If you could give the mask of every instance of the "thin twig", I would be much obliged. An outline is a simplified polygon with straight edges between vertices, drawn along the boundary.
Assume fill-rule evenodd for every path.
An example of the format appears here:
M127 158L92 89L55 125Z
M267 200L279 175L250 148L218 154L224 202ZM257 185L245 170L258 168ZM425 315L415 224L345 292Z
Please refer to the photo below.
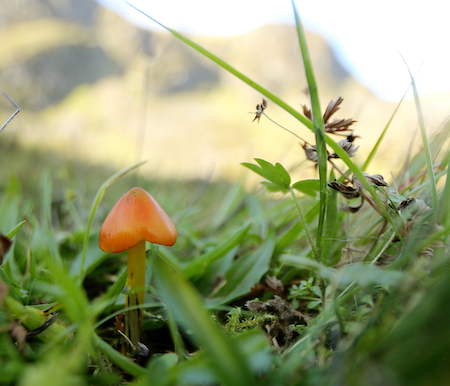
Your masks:
M0 128L0 133L4 130L9 123L20 111L20 109L18 105L4 92L0 89L0 93L2 94L9 100L11 104L13 104L16 109L16 110L10 117Z
M274 123L281 128L295 136L307 144L311 146L311 144L307 141L292 131L281 125L268 116L267 114L263 112L262 114L267 117L270 121Z
M351 181L350 177L340 170L334 162L330 159L328 159L328 163L329 161L333 167L345 178L350 182L351 182Z

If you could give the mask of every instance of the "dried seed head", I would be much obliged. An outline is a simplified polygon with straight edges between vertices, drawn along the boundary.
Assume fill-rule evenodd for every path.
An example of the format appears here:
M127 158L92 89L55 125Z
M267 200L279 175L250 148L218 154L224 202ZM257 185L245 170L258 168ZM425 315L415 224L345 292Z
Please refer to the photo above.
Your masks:
M433 233L437 233L443 229L443 227L435 222L429 215L432 213L432 209L421 200L413 198L408 198L400 203L397 209L400 210L401 216L405 221L404 223L404 227L400 230L403 237L413 237L417 241ZM429 247L442 247L445 245L439 240L434 241Z
M263 97L262 102L263 103L257 104L256 109L255 117L252 122L253 122L257 119L259 124L260 118L264 112L264 111L267 107L268 103Z
M328 122L328 121L334 113L340 109L340 106L343 101L343 97L340 97L336 100L330 102L323 116L324 128L326 132L332 134L336 132L349 131L353 130L349 128L352 124L356 122L352 118L348 119L335 119L332 123ZM301 105L303 109L303 113L308 120L312 120L312 114L310 109L305 105Z
M354 123L357 122L351 118L349 119L336 119L332 122L331 123L327 123L324 125L325 129L326 132L329 133L334 134L332 133L338 132L351 130L353 130L348 128Z
M360 196L359 192L360 188L358 187L353 187L334 180L328 184L329 187L337 191L342 194L345 198L350 199L356 198Z
M359 148L359 146L354 146L352 142L353 142L356 137L351 135L344 139L342 140L337 143L348 155L349 157L353 157L356 153ZM335 152L328 157L331 158L340 158Z
M352 142L353 142L353 138L352 136L352 141L349 141L349 139L344 139L338 142L338 145L350 156L348 157L353 157L356 153L359 148L359 146L354 146Z
M387 187L389 186L385 181L382 175L378 174L377 174L370 176L371 175L365 177L369 180L371 181L368 183L372 183L374 185L382 187Z
M303 110L303 114L306 115L304 116L310 120L312 120L312 114L310 109L305 105L301 105Z
M401 202L397 208L399 211L408 207L415 199L416 198L407 198L407 199Z
M352 118L348 119L334 119L332 123L328 122L332 115L333 115L339 110L342 103L344 99L340 97L334 101L332 100L327 107L323 116L324 126L326 132L331 133L352 130L348 128L355 122Z
M308 147L306 143L303 145L302 146L305 152L307 159L316 163L318 162L318 158L316 145L312 145L311 147Z
M419 199L412 198L408 198L401 202L397 209L402 211L402 216L409 219L418 216L423 217L431 213L432 209L423 201Z
M363 174L369 184L372 185L383 187L387 187L388 185L384 180L383 176L379 174L371 175L367 173L363 172L362 174ZM352 182L355 187L363 188L363 186L361 182L355 177L353 177Z
M342 104L343 100L343 98L341 97L337 97L339 98L334 101L332 100L327 107L324 113L323 117L324 123L327 123L331 116L339 110L340 108L339 106Z

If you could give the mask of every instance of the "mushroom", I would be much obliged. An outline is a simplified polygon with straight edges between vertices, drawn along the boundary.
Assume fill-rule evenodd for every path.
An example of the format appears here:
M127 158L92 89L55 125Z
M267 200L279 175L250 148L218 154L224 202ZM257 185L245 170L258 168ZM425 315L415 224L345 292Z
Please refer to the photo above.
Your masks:
M171 246L175 243L177 236L177 231L171 220L152 196L141 188L135 187L122 196L109 213L101 228L99 240L100 249L105 252L118 253L128 250L128 272L126 286L128 292L126 300L126 307L137 307L125 313L125 332L135 347L139 341L143 325L143 310L137 306L144 304L145 286L145 271L146 257L145 242Z

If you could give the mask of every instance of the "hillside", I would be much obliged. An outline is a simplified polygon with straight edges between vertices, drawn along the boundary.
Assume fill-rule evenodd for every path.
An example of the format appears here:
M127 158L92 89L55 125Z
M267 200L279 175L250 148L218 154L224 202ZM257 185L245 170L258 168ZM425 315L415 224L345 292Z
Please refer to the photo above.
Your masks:
M261 101L261 95L210 62L169 34L145 31L132 26L110 11L91 1L37 1L30 5L6 7L0 23L0 88L9 94L23 109L2 135L3 144L13 140L24 149L36 148L64 158L113 167L124 167L142 158L150 161L144 170L153 177L166 179L207 178L235 178L244 172L238 163L257 157L282 162L289 167L305 159L295 139L264 119L258 126L248 113ZM295 107L309 102L304 92L306 83L294 27L286 25L269 25L239 37L227 38L191 37L196 41ZM323 107L332 99L342 96L346 99L338 117L357 119L356 131L361 137L361 153L371 148L395 109L395 104L382 102L354 80L338 62L332 50L320 36L309 34L308 38ZM393 163L382 154L407 145L394 140L396 133L407 134L416 129L416 114L411 102L403 106L381 151L378 168L388 170ZM266 112L274 119L312 141L312 135L295 120L272 103ZM0 105L0 119L6 119L12 110L3 100ZM309 165L300 172L304 175L314 175L314 169ZM441 114L433 114L435 128L443 119Z

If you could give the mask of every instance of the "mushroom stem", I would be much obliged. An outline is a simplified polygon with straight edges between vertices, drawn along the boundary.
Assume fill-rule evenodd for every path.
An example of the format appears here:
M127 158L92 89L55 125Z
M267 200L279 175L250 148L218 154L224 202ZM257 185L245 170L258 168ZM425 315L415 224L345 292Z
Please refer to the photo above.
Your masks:
M126 285L128 293L126 300L126 306L129 307L139 306L144 304L145 288L145 267L146 263L145 240L143 240L128 250L128 273ZM135 347L140 340L141 334L143 327L143 308L137 308L126 312L125 317L125 332Z

